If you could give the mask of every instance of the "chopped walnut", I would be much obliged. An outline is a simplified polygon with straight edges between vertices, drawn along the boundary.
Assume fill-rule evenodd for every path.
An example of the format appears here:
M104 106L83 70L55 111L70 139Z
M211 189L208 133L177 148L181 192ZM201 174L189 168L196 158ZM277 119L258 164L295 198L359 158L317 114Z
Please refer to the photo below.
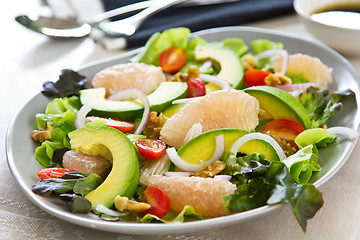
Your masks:
M153 111L155 112L150 112L148 122L144 131L144 135L151 139L155 139L159 138L160 132L162 128L163 124L163 116L161 112L158 117L157 112Z
M276 140L284 151L284 152L288 157L292 155L296 152L296 148L292 147L291 144L282 139L277 136L273 135L269 135Z
M147 203L134 201L135 200L130 200L126 197L121 197L120 195L116 196L116 197L114 201L116 209L120 211L130 211L139 212L143 212L151 207L152 206Z
M247 70L252 69L256 66L257 62L255 58L251 55L248 54L244 55L241 59L242 65L243 63L244 70Z
M226 163L222 161L218 160L209 165L203 165L199 171L191 174L191 176L202 177L206 178L207 177L213 177L220 172L225 169L226 165Z
M274 73L276 74L269 74L265 79L265 84L268 85L288 85L292 83L292 80L289 78L279 73Z
M191 79L194 78L199 78L200 74L200 71L198 67L196 66L189 66L187 73L183 73L179 72L173 75L168 75L167 77L167 81L180 82L186 82Z
M46 125L44 129L37 130L33 130L32 133L32 138L36 141L43 142L52 138L52 129L51 124L50 122L46 122Z

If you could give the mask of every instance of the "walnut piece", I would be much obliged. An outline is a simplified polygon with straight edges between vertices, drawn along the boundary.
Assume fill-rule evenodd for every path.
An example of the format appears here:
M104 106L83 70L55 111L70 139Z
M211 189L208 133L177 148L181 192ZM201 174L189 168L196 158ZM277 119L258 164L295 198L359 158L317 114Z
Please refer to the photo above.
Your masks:
M194 173L190 174L191 176L202 177L206 178L207 177L213 177L220 172L225 169L226 165L226 163L222 161L218 160L209 165L203 165L199 171Z
M265 79L265 84L268 85L288 85L292 83L292 80L289 78L279 73L274 73L276 74L269 74Z
M269 135L276 140L284 151L284 152L286 155L288 157L296 153L296 148L292 147L290 143L286 142L285 140L280 138L280 137L273 135Z
M252 56L248 54L244 55L241 59L241 61L243 65L245 71L251 69L252 69L256 66L257 62L255 58Z
M191 79L194 78L199 78L200 76L200 72L199 67L192 65L190 66L189 67L187 73L183 73L179 72L174 75L167 76L167 81L180 82L186 82Z
M163 125L163 116L161 112L158 117L157 112L153 111L155 112L150 112L147 125L146 124L146 128L144 131L144 135L151 139L158 139Z
M151 207L152 206L147 203L134 201L135 200L130 200L126 197L121 197L119 194L115 199L114 201L116 209L120 211L126 211L143 212Z
M32 134L32 138L36 141L43 142L52 138L52 129L51 124L50 122L46 122L46 125L44 129L37 130L33 130L31 136Z

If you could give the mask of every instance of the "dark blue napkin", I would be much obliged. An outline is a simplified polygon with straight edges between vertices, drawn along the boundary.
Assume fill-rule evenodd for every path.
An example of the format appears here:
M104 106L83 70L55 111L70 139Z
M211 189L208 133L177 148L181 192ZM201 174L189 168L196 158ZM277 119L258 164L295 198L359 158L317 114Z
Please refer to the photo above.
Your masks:
M293 13L293 0L239 0L241 1L209 5L194 6L182 7L174 6L168 9L162 11L154 15L147 19L138 31L133 35L126 38L128 47L134 47L143 45L152 34L169 28L178 27L187 27L192 31L196 31L214 27L231 26L243 24L282 16ZM140 0L102 0L106 11L139 1ZM117 20L130 15L122 15L121 17L114 18L111 20Z

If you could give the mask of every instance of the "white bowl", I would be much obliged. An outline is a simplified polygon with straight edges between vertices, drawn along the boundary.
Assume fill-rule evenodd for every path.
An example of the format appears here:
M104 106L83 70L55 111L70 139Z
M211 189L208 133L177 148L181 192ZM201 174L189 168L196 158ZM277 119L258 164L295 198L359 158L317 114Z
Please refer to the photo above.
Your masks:
M359 24L359 28L355 28L334 26L329 24L321 23L316 21L311 18L311 14L327 6L331 6L335 4L348 3L359 3L359 0L295 0L294 5L295 10L301 18L307 29L313 36L324 43L340 52L345 54L356 55L360 55L360 21Z

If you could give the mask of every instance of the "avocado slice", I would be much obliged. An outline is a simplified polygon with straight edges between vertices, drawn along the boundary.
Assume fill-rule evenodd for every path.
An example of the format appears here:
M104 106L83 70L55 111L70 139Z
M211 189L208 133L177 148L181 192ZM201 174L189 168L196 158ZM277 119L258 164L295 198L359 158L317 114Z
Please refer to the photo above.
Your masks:
M91 115L116 118L128 121L132 121L141 116L143 110L143 106L141 102L137 100L129 101L114 101L106 99L106 92L104 88L94 88L90 89L80 90L80 99L82 104L87 104L92 108ZM183 82L162 82L157 89L148 96L149 101L151 106L151 111L161 112L162 110L171 105L172 101L176 99L186 97L187 84Z
M238 55L231 50L227 48L214 44L207 44L205 45L200 45L195 48L195 56L196 60L205 60L209 59L214 61L220 65L220 70L217 76L218 77L230 83L233 89L240 89L244 88L244 83L243 78L244 72L242 64ZM214 89L214 86L206 86L210 89ZM210 83L206 85L214 85L216 84ZM216 86L217 89L221 89L217 85Z
M307 112L301 103L293 96L287 92L283 90L274 87L266 86L257 86L253 87L247 88L243 90L254 97L258 100L260 104L260 108L264 110L271 115L273 119L286 119L295 121L299 123L306 129L311 128L311 122L309 116Z
M91 155L96 155L101 156L112 162L112 170L102 184L85 196L92 204L92 209L95 210L98 204L102 204L108 207L112 206L117 195L124 196L131 198L135 192L139 181L139 165L137 156L133 145L126 136L126 135L114 128L103 126L92 126L79 129L69 133L71 147L76 150Z
M189 163L196 164L207 161L211 157L213 153L212 149L215 149L215 137L220 135L224 135L225 143L225 152L229 152L232 146L236 140L250 132L244 130L238 129L232 129L229 128L225 129L217 129L208 131L203 133L192 139L183 145L178 151L178 155L185 161ZM272 161L279 161L279 158L275 150L266 141L260 140L251 140L243 145L239 150L239 152L247 154L255 153L259 153L264 155L267 160Z

